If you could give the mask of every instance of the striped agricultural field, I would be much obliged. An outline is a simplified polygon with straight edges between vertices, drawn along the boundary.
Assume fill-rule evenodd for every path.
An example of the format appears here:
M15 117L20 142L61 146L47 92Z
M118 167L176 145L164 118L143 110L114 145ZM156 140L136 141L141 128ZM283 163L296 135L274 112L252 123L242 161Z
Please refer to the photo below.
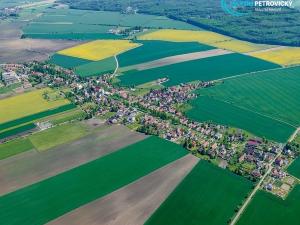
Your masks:
M1 100L0 101L0 109L1 107L0 116L0 125L4 123L18 119L48 110L56 108L70 103L68 100L60 97L56 97L52 99L47 100L42 96L47 93L49 96L56 95L55 91L48 88L43 88L45 89L40 89L23 94ZM15 110L20 109L22 110Z
M279 68L280 66L269 62L236 53L211 57L168 65L141 71L135 70L130 70L125 72L124 75L117 77L121 80L120 84L126 86L136 86L163 78L167 78L169 80L162 85L166 86L172 86L180 84L199 80L206 81L221 79L228 77L236 76L241 74L265 70Z
M190 102L195 108L186 113L188 117L198 120L211 121L236 127L244 129L256 135L281 142L287 141L289 137L300 124L300 104L298 99L300 99L300 67L287 68L255 73L226 80L222 83L210 88L199 90L198 94L201 95L196 99Z
M119 150L115 152L55 176L0 197L0 211L1 209L0 219L2 223L7 225L12 224L35 225L44 224L77 208L92 201L102 197L168 164L186 155L187 151L180 146L156 137L150 137L142 141Z
M244 178L222 169L201 159L189 174L176 188L172 193L161 205L154 213L144 225L164 225L168 224L177 225L214 225L227 224L230 219L234 214L237 206L242 203L244 198L250 191L253 183Z

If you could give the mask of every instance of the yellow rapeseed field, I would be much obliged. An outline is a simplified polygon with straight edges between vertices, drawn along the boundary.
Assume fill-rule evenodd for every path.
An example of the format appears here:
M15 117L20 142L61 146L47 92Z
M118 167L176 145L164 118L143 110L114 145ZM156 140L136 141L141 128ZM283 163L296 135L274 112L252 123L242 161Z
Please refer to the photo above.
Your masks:
M97 40L95 41L89 42L85 44L83 44L63 50L62 50L57 53L64 55L80 58L95 61L101 60L110 57L138 46L138 44L130 42L131 41L125 40Z
M223 35L212 32L206 31L197 31L181 30L161 29L163 30L159 30L142 35L138 38L141 40L163 40L167 41L184 42L190 42L195 41L200 42L205 44L209 44L217 42L226 41L224 40L229 40L232 38Z
M1 123L13 120L50 109L55 108L62 105L68 104L70 102L66 99L61 98L56 100L50 100L48 101L43 98L43 93L48 92L50 93L54 91L50 90L52 89L46 88L30 92L16 96L0 100L0 123Z
M240 41L224 35L219 34L214 32L206 31L196 31L180 30L162 29L164 30L159 30L141 35L138 39L145 40L160 40L180 42L190 42L194 41L220 48L236 52L241 52L241 53L261 50L262 49L271 48L267 45L260 45L244 41Z
M247 53L251 52L258 51L265 49L267 49L273 47L269 45L257 44L249 42L232 39L233 40L220 42L214 43L212 44L213 46L218 48L225 49L236 52L243 53Z
M272 50L263 51L250 54L253 56L262 59L275 63L286 66L291 65L295 65L300 64L300 48L296 47L287 47L283 48L280 48Z

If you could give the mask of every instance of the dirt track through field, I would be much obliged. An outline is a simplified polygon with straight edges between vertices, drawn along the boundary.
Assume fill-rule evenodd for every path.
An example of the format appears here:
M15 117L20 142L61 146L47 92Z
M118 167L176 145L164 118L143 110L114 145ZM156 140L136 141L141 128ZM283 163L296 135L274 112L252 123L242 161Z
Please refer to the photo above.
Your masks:
M28 185L58 174L88 162L115 151L121 148L139 141L145 138L145 135L131 131L124 126L118 125L108 126L103 124L96 132L83 138L71 143L53 148L53 149L40 153L33 151L29 151L7 159L0 161L0 195L11 192Z
M100 199L96 200L73 211L49 223L49 225L84 225L88 224L99 225L142 225L161 204L197 163L199 159L189 154L186 156L161 168L129 185L126 186Z
M211 50L203 51L173 56L160 59L145 63L139 64L135 66L134 67L138 70L143 70L160 67L173 64L194 60L211 57L223 55L227 54L231 54L232 52L227 50L221 49L213 49Z

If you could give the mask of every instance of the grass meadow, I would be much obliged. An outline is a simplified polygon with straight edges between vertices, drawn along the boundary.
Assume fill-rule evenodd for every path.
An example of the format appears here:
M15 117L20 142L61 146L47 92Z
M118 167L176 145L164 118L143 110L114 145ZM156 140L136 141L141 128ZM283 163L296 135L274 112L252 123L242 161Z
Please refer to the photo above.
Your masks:
M69 124L59 125L58 126L36 133L35 133L29 137L29 139L35 148L39 151L43 151L51 148L55 146L70 142L80 138L88 134L89 132L88 128L83 124L79 123L67 123Z
M27 139L23 139L17 139L1 144L0 145L0 160L16 155L29 150L34 149L34 147L31 142Z

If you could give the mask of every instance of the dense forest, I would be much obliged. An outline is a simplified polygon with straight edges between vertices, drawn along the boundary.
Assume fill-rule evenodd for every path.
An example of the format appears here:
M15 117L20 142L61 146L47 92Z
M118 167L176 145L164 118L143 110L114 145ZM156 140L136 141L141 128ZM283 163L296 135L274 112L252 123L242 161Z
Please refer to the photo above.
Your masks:
M68 4L71 8L78 9L103 10L116 11L123 11L129 6L137 8L139 13L159 15L164 15L177 20L185 21L189 23L205 29L214 31L240 39L260 43L300 46L300 11L295 9L285 8L278 12L252 12L246 15L240 17L232 16L224 12L221 6L221 0L135 0L60 0L60 2ZM247 10L254 10L252 9L244 9Z

